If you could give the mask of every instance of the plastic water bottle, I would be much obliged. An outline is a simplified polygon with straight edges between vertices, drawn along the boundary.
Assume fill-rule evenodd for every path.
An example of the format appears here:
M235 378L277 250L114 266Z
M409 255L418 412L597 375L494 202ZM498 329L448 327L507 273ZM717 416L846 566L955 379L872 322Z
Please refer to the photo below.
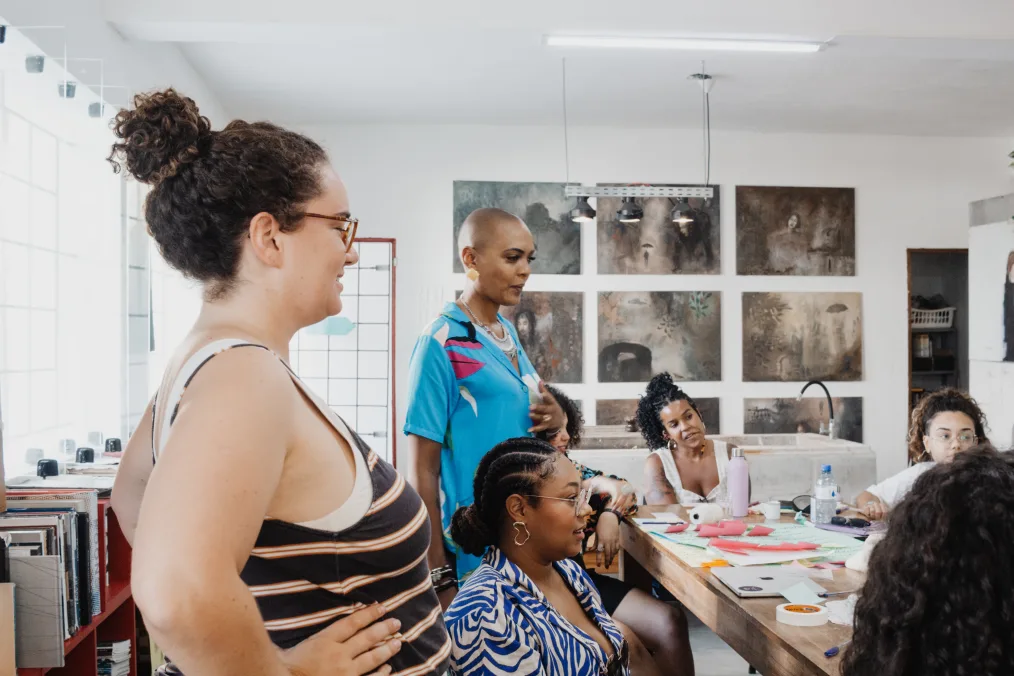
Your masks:
M740 518L747 516L749 504L749 469L741 448L734 446L727 471L728 488L731 507L731 517Z
M838 498L838 487L833 477L831 465L824 464L815 485L811 503L811 519L814 524L828 524L836 514Z

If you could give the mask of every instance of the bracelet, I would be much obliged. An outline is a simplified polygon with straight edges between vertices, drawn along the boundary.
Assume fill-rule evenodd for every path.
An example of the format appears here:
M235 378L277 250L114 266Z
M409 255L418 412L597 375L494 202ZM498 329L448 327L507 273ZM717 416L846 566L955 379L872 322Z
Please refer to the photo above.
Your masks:
M617 516L618 522L622 522L624 517L621 512L613 508L608 508L603 510L603 514L606 513L612 513Z
M445 578L434 584L434 589L436 593L440 593L448 589L452 588L456 588L458 585L457 580L453 578Z
M430 572L431 583L436 585L445 579L450 578L454 579L454 572L449 565L446 565L432 570Z

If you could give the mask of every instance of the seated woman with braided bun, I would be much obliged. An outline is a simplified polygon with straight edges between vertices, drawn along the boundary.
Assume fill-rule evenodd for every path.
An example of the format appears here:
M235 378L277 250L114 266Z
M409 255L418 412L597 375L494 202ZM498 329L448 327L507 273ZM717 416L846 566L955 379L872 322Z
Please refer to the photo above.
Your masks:
M643 641L648 657L660 672L671 672L683 676L694 676L695 669L686 616L682 609L653 597L622 580L589 570L588 574L597 588L606 612L623 626L630 627L637 639L631 639L631 672L635 675L651 672L651 667L640 664L641 652L635 648L636 641ZM586 544L594 534L597 554L604 554L605 567L609 567L620 548L620 520L636 511L636 495L628 481L575 463L582 477L582 488L589 491L592 514L586 528ZM577 404L562 392L549 384L546 389L564 411L566 426L548 437L547 441L559 452L566 454L580 445L584 421ZM584 568L583 556L577 555L574 560Z
M452 643L451 674L477 676L508 673L520 676L629 676L628 646L621 628L606 614L592 581L581 567L570 559L581 551L586 523L591 512L587 491L581 489L581 475L571 461L544 441L531 438L516 438L500 443L482 458L473 481L474 504L456 510L451 521L451 536L466 553L483 557L482 563L461 587L445 616Z

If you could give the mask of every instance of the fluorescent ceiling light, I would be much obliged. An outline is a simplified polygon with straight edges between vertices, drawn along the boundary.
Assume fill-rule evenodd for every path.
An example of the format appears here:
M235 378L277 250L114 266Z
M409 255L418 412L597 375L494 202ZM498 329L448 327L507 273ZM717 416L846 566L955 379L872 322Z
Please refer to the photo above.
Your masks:
M563 36L546 36L546 46L557 47L574 47L628 49L712 51L767 52L810 53L820 51L826 43L814 42L730 39L669 38Z

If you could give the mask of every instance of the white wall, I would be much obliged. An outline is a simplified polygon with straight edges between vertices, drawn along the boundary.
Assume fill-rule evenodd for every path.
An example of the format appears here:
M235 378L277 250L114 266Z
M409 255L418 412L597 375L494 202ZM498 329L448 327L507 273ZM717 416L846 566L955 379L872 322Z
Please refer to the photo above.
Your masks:
M583 226L583 275L532 278L529 290L585 290L585 384L564 388L585 400L585 411L593 414L595 398L635 398L643 388L634 384L595 385L596 290L722 290L723 383L691 383L686 387L694 396L722 396L722 432L742 431L744 397L795 396L798 383L742 383L741 292L747 290L836 290L864 292L864 381L830 384L832 395L864 397L865 440L877 452L880 477L904 468L907 407L907 350L908 340L906 247L967 247L969 201L1010 191L1011 183L1006 167L1007 140L714 133L711 181L722 186L722 276L596 276L594 223ZM333 162L346 181L361 235L396 237L398 246L396 369L399 419L404 420L408 358L418 333L464 280L451 272L452 184L453 180L565 181L562 133L560 128L457 126L350 126L306 129L330 149ZM857 242L857 276L853 278L735 277L734 185L852 186L856 188ZM581 128L570 131L571 181L701 183L703 174L699 130Z

